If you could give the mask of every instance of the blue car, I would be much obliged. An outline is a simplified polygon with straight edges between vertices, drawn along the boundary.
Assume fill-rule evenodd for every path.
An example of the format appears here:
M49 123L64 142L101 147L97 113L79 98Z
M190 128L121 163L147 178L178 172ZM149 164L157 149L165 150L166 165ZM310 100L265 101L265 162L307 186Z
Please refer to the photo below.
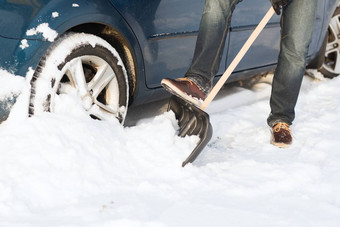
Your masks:
M28 115L36 114L46 111L53 111L56 96L76 90L82 101L83 108L94 118L99 119L117 118L123 123L129 106L142 104L166 97L167 93L160 86L161 79L165 77L172 78L182 77L191 63L201 16L205 0L72 0L60 0L56 1L44 0L0 0L0 68L16 75L30 78L31 89ZM308 56L308 67L319 69L325 76L334 77L340 73L340 61L338 57L340 40L340 15L339 0L320 0L318 8L313 37ZM228 82L246 79L252 76L272 71L276 66L279 49L280 29L280 16L274 16L231 76ZM236 8L233 15L219 71L220 76L232 60L270 6L269 0L243 0Z

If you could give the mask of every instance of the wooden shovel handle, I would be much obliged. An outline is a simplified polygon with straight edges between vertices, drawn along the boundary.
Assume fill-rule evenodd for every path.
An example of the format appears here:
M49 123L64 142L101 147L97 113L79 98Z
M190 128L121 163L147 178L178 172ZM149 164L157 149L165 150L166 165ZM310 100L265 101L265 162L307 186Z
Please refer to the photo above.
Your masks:
M234 59L218 81L200 107L200 109L204 111L215 97L221 88L242 59L250 47L261 32L273 15L275 11L274 11L273 7L271 7L261 21L257 26L248 39Z

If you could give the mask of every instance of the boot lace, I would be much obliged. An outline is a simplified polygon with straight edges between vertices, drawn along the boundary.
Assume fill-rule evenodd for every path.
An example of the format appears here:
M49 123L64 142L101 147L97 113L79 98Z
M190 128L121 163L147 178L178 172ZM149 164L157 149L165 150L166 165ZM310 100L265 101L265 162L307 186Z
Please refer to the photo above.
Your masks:
M273 128L273 131L276 132L278 132L282 129L286 130L290 132L291 132L291 131L288 124L283 122L281 122L277 123Z

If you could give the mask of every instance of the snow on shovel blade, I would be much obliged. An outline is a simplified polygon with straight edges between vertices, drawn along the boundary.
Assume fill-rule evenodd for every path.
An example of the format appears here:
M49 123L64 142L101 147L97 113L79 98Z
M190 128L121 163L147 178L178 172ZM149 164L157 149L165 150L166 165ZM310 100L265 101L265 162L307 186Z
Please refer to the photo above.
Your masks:
M209 115L205 112L199 108L190 103L186 102L183 100L173 95L170 99L169 104L168 111L171 110L174 112L179 125L179 130L178 135L181 137L196 135L199 137L199 141L195 148L187 158L182 164L183 168L187 164L193 162L198 156L210 140L212 136L212 127L209 120Z

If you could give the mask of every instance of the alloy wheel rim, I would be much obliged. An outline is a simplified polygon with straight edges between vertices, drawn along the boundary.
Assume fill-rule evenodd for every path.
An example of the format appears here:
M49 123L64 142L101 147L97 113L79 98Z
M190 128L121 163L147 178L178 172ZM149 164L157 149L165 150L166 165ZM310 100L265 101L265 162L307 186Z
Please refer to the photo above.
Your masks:
M337 15L332 18L329 25L329 36L326 48L325 56L325 60L323 66L326 70L334 74L340 74L340 15Z
M64 66L62 70L64 76L61 81L58 93L65 94L70 93L69 87L76 88L78 94L81 99L82 105L91 117L102 120L109 120L113 118L118 118L121 122L123 119L122 109L119 106L119 87L117 78L115 73L111 66L103 59L99 57L90 55L78 57L73 59Z

